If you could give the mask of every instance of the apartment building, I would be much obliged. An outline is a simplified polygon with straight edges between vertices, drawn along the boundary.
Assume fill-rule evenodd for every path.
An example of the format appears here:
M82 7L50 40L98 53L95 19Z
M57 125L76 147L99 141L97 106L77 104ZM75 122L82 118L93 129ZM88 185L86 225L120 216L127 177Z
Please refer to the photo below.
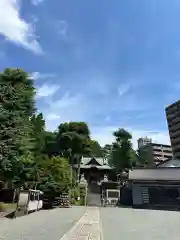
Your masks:
M146 135L146 137L142 137L138 139L138 149L152 142L152 139L147 137Z
M166 110L166 115L168 126L171 143L172 148L173 156L175 159L180 159L180 100L179 100L174 103L166 107L165 112Z
M152 166L154 166L166 160L171 159L172 159L172 150L170 145L159 144L155 143L149 143L139 148L139 154L141 159L145 161L147 165Z

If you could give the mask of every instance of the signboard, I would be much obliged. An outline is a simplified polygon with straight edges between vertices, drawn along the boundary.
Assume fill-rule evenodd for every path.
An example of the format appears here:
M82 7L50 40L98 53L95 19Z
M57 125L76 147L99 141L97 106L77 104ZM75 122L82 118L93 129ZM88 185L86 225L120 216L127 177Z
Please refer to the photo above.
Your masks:
M118 190L107 190L107 198L119 198L120 194L120 191Z

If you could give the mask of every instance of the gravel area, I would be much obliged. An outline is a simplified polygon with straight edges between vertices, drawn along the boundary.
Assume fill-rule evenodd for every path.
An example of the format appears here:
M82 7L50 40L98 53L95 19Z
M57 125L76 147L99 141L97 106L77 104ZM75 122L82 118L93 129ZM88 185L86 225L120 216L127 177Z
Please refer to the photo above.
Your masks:
M145 210L125 208L100 208L100 214L102 222L103 234L104 240L111 240L109 239L118 240L138 240L142 239L151 240L167 240L171 239L172 240L176 240L180 238L180 212L170 211Z
M74 207L70 208L65 208L49 210L41 210L40 212L36 212L19 218L13 219L15 220L5 219L0 221L0 239L7 240L60 240L62 237L83 215L85 211L85 207Z

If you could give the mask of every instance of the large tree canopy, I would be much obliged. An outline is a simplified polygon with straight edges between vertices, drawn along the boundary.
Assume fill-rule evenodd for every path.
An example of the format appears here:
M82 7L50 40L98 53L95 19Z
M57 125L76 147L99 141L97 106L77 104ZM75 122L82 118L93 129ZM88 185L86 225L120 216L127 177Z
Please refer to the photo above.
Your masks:
M93 157L103 157L103 150L99 143L97 141L93 140L91 140L90 143L90 155Z
M110 158L110 164L115 167L117 173L123 171L123 170L132 168L133 165L136 160L135 158L135 154L132 148L132 144L131 142L132 136L129 132L124 129L119 129L113 133L116 141L112 144L112 146Z
M70 187L70 169L69 164L67 160L58 156L57 156L49 159L48 159L39 166L40 170L40 174L41 180L39 184L40 189L44 191L47 190L62 192L67 191Z
M41 113L37 114L39 115L35 115L35 114L30 118L32 130L31 135L33 144L33 148L32 150L36 158L37 157L41 157L42 154L44 150L45 146L45 120L43 118L43 114Z
M18 69L5 69L4 73L0 73L0 106L1 110L0 115L0 160L1 178L5 181L9 180L11 182L18 173L20 164L20 157L30 151L32 147L30 136L31 132L31 128L29 118L34 114L35 110L34 100L35 92L32 79L30 79L28 74L22 70Z
M57 147L59 151L59 152L63 154L63 156L68 157L70 160L74 162L74 160L82 156L88 152L90 151L90 132L88 127L86 123L82 122L72 122L68 123L60 124L58 128L57 139Z

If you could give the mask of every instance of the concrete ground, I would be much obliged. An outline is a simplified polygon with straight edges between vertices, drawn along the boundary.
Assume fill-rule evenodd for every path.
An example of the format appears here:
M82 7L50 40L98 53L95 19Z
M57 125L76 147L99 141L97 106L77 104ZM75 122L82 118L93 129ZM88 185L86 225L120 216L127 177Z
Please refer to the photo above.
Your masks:
M170 240L176 240L180 238L180 212L145 210L141 210L135 209L106 207L106 208L91 207L87 208L83 207L74 207L67 209L58 209L42 211L12 220L0 220L0 239L7 240L66 240L70 239L77 240L83 240L87 239L100 240L100 239L107 240L113 239L114 240L139 240L140 238L148 240Z
M50 210L43 210L21 217L12 220L8 219L0 219L0 239L7 240L60 240L65 233L78 221L85 211L85 207L73 207L71 208L62 208Z
M180 212L170 211L145 210L136 209L119 208L100 208L100 215L102 220L103 236L104 240L111 240L109 239L118 240L138 240L142 239L149 240L170 240L168 239L175 240L180 239Z

